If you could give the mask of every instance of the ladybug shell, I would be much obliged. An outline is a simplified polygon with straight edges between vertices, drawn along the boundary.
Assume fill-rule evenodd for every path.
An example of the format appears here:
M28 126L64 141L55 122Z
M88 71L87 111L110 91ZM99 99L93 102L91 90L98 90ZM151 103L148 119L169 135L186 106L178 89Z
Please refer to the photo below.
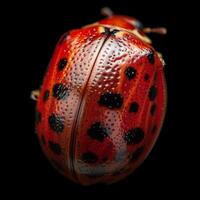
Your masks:
M163 64L158 56L157 52L148 44L129 31L116 26L95 25L71 31L63 35L57 45L43 82L37 104L36 119L36 130L43 150L49 160L60 173L74 181L84 185L89 185L97 183L113 183L125 177L136 169L142 162L150 151L157 138L161 128L165 112L166 100L166 89L163 71Z

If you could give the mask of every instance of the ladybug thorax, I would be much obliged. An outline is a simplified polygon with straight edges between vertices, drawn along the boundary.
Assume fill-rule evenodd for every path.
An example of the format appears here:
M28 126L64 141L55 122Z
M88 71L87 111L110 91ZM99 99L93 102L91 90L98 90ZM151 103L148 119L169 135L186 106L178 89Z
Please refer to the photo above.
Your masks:
M98 23L105 26L113 26L118 28L125 29L128 31L132 32L134 34L142 40L148 43L151 43L150 37L149 39L143 31L142 32L143 27L142 23L138 20L134 18L126 16L120 15L114 15L99 21Z

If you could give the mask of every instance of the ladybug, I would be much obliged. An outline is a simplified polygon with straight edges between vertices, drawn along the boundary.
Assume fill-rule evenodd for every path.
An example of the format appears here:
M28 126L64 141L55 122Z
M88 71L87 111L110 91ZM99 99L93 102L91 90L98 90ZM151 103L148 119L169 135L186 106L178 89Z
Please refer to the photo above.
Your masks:
M163 123L166 109L166 84L163 70L164 64L161 54L156 51L151 45L151 41L147 34L153 32L165 34L167 29L161 28L144 28L140 21L132 17L117 15L113 15L110 9L106 8L102 11L108 15L106 18L95 23L83 27L79 29L71 30L65 33L58 42L43 81L40 91L33 91L32 98L37 99L36 114L36 131L42 148L49 161L62 174L73 181L85 185L90 185L98 183L104 183L108 184L116 182L124 178L130 174L142 163L149 153L157 139Z

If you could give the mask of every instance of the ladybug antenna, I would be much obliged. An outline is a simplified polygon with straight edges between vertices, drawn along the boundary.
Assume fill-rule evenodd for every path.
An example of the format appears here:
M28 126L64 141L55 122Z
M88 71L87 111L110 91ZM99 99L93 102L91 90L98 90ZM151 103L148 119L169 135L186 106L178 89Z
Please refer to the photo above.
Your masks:
M113 11L108 7L103 7L100 12L101 12L102 15L108 17L114 15Z
M31 93L30 98L35 101L37 101L39 96L39 92L40 94L39 90L35 90L31 91Z
M147 27L148 28L144 28L143 31L143 32L148 33L156 33L164 35L167 34L167 29L164 27L151 28Z

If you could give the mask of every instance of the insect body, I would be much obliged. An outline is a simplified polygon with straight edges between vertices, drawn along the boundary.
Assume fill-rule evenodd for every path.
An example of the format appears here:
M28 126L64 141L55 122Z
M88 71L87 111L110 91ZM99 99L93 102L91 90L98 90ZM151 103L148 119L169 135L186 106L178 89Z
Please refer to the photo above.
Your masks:
M43 150L50 161L57 169L60 173L74 181L84 185L88 185L101 182L108 183L113 183L125 177L132 172L141 164L152 148L159 134L164 118L166 106L166 88L163 70L163 60L150 44L151 40L146 36L145 32L154 31L162 31L165 29L144 29L141 23L137 20L130 17L114 15L91 25L78 29L69 31L62 36L57 45L50 63L37 99L36 118L36 130Z

